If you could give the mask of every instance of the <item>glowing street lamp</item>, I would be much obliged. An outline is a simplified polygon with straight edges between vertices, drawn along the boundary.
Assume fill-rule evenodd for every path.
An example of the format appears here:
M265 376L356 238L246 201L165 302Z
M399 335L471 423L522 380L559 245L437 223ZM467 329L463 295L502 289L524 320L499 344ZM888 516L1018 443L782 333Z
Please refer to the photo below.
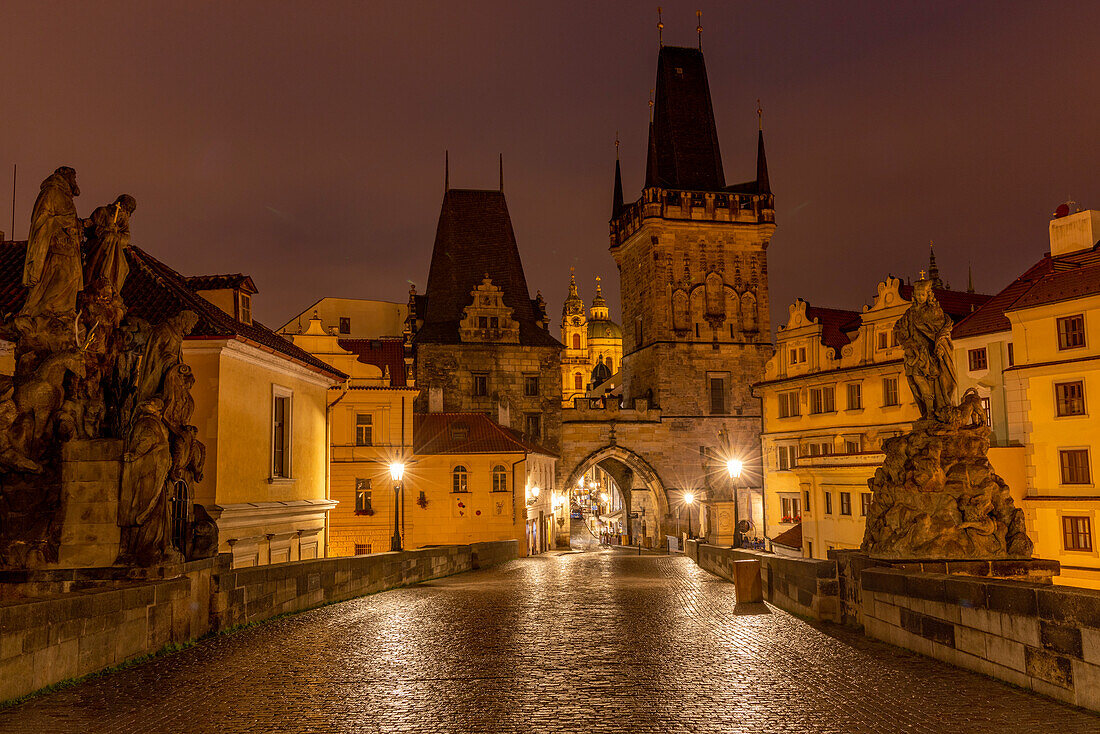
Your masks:
M727 468L730 478L733 479L740 477L744 466L742 461L738 459L731 459L727 461Z
M394 533L391 545L391 551L398 552L402 550L402 543L400 534L399 517L399 512L400 504L399 500L403 487L402 480L405 466L402 462L398 461L390 464L389 468L391 479L393 483L395 496L395 518Z
M740 529L739 510L739 500L737 488L737 481L741 475L744 467L743 461L739 459L729 459L727 462L727 469L731 482L731 486L734 503L734 522L735 526L734 539L734 547L739 548L742 543L742 534Z
M689 491L684 494L683 497L684 502L688 505L688 538L692 537L691 522L691 505L695 502L695 497L693 493Z

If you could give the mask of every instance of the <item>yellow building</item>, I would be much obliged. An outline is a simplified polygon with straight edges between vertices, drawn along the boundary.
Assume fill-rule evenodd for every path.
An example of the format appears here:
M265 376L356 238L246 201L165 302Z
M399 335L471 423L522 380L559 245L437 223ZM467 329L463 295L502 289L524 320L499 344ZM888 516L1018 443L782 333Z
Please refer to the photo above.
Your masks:
M1055 583L1100 588L1100 567L1096 531L1100 494L1096 487L1096 457L1100 447L1100 427L1092 413L1100 402L1100 233L1100 211L1072 212L1065 208L1049 223L1050 251L1022 275L953 330L961 389L974 386L988 403L995 432L1011 450L1027 493L1022 502L1029 534L1036 541L1036 556L1058 560L1063 568Z
M799 541L804 558L825 558L830 549L859 548L871 495L867 482L884 458L880 442L908 430L919 415L903 371L902 350L893 337L893 325L909 306L912 287L890 276L879 284L872 304L860 312L815 307L800 298L790 306L788 323L778 329L775 355L766 363L765 379L754 387L762 401L764 430L762 435L765 499L765 536L788 545ZM933 291L946 312L957 321L989 297L937 288Z
M578 293L575 277L571 272L569 292L564 304L561 327L562 343L566 346L562 353L562 405L567 408L573 407L574 398L589 396L590 390L603 386L620 372L623 349L621 327L610 319L608 304L602 294L601 279L596 277L596 294L593 300L590 315L586 316L584 303Z
M278 331L284 334L296 334L304 331L312 317L318 317L342 338L359 339L375 339L387 337L399 337L403 335L408 314L408 304L378 300L324 297L290 319Z
M420 390L404 377L405 343L403 339L344 339L315 313L301 333L291 335L295 344L350 375L348 382L329 391L331 460L330 476L331 498L338 503L329 518L329 555L354 555L390 551L396 528L404 548L516 539L521 553L549 549L553 525L550 504L554 502L554 455L480 413L443 413L413 414L413 402ZM400 484L391 477L391 466L400 463L405 467Z

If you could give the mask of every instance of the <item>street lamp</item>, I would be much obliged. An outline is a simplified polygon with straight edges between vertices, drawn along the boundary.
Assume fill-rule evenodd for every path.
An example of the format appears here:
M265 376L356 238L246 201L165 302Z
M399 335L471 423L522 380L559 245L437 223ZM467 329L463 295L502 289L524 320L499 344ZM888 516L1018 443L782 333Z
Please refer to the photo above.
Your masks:
M744 465L742 461L738 459L729 459L727 462L727 469L731 482L731 486L734 503L734 521L735 525L734 540L734 547L737 548L741 547L742 538L741 534L739 516L739 503L737 489L737 480L741 475Z
M683 498L688 507L687 517L688 521L688 538L692 537L691 522L691 506L695 500L695 496L691 491L684 494Z
M395 502L395 518L394 533L391 545L391 551L398 552L402 550L402 545L399 522L400 494L403 488L402 483L404 468L404 464L400 462L394 462L390 464L389 469L394 488Z

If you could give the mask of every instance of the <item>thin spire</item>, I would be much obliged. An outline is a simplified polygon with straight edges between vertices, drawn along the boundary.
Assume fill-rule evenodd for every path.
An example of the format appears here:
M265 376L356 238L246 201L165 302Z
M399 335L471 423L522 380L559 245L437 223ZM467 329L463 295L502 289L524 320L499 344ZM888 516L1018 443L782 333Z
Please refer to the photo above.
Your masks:
M930 252L928 277L932 282L932 286L935 288L943 288L943 283L939 276L939 272L934 251L934 242L930 239Z
M968 278L967 293L975 293L973 282L972 273L972 266L970 262L968 262Z
M657 10L658 14L658 21L657 26L659 38L659 47L663 47L663 30L664 26L662 18L662 7L658 6Z
M771 194L769 175L767 163L762 127L758 132L757 179L757 188L759 193L766 194Z
M449 150L445 150L445 194L449 189Z
M697 29L696 27L698 38L698 47L701 52L702 49L702 34L703 28L701 24L701 17L702 13L701 9L696 11L697 19Z
M617 219L621 213L624 207L624 202L619 154L619 144L618 135L616 134L615 146L616 150L615 172L613 196L612 219Z
M499 155L499 191L503 193L504 188L503 165L503 157L501 152Z

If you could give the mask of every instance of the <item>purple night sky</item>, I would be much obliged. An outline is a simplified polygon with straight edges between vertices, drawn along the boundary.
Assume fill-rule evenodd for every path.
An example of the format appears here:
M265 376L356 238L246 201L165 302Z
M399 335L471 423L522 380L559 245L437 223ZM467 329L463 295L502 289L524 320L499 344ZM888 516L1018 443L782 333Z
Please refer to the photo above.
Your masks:
M259 285L256 315L273 328L323 295L405 301L410 281L423 293L442 193L444 149L449 149L453 187L496 188L498 151L504 154L505 188L532 295L541 289L556 322L573 264L587 300L600 273L616 315L619 286L607 247L615 136L619 132L626 199L638 198L644 170L649 91L656 73L656 5L620 2L486 3L254 2L5 2L0 9L0 212L0 228L10 237L11 164L20 166L15 238L24 238L37 184L59 164L76 167L83 194L76 202L82 216L124 191L137 197L133 241L186 274L244 271ZM664 2L665 42L695 45L695 8L703 9L704 45L728 183L754 178L757 97L761 99L778 228L769 253L773 321L785 322L787 305L798 295L818 305L855 308L870 301L877 280L888 273L911 277L926 264L928 240L935 239L942 277L961 290L971 261L978 291L996 292L1047 249L1046 224L1055 206L1071 195L1083 207L1100 207L1098 147L1100 71L1092 29L1100 27L1100 4L1093 2Z

